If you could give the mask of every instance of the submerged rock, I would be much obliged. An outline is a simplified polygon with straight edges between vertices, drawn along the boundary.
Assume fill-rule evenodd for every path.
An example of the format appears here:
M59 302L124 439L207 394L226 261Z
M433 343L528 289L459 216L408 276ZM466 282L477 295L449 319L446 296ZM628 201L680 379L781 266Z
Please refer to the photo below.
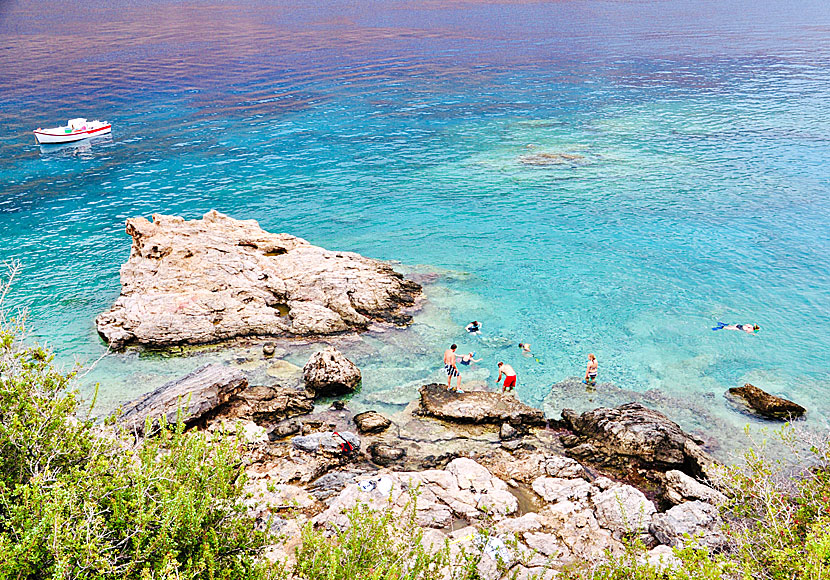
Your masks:
M348 359L333 346L329 346L325 349L314 354L303 368L303 379L307 388L315 393L315 396L333 396L353 392L361 381L361 373L357 366Z
M524 404L512 395L493 392L476 391L461 393L453 392L438 384L430 384L422 387L419 391L421 395L420 410L422 414L445 420L472 423L490 423L495 424L508 423L514 426L544 425L545 421L544 412Z
M122 293L111 308L96 318L97 330L113 348L121 348L130 343L158 346L207 343L248 335L321 335L365 328L374 320L403 324L412 318L401 310L412 304L421 291L419 285L405 279L387 264L352 253L328 251L291 235L267 233L254 220L237 220L212 210L201 219L187 221L180 217L155 214L152 222L142 218L127 219L126 231L133 239L130 258L121 268Z
M123 406L119 422L123 426L143 435L146 420L150 418L155 426L160 417L164 416L168 424L175 424L180 407L184 423L192 423L229 401L249 385L242 371L215 364L207 364L179 379L169 382L133 401Z
M801 417L806 413L806 409L798 404L783 398L770 394L751 384L747 383L743 387L729 388L727 396L733 400L737 398L755 414L768 418L782 420Z

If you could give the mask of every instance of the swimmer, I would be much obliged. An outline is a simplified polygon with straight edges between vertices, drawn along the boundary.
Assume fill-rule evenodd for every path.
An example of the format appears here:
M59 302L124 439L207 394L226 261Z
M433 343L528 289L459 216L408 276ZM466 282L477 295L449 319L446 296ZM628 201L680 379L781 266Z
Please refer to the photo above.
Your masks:
M480 359L475 359L475 352L471 352L465 355L462 355L461 360L457 361L466 366L470 365L471 363L475 363L479 362L484 359L478 358Z
M528 343L520 343L519 342L518 347L522 349L524 353L530 354L531 352L531 345Z
M516 385L517 377L515 370L508 364L501 362L498 363L499 373L497 380L496 379L497 385L501 380L503 374L505 378L502 388L502 393L513 390Z
M481 328L481 324L477 321L473 321L467 325L465 330L469 333L479 333Z
M728 325L721 322L717 322L718 326L712 328L713 331L722 329L731 330L743 331L749 334L753 334L759 331L760 327L756 324L732 324Z
M588 360L585 377L582 383L592 386L596 385L596 379L598 371L598 362L593 354L588 354Z
M452 344L450 348L445 351L443 360L444 364L444 369L448 376L447 390L452 390L451 387L452 378L457 376L457 383L456 392L464 392L460 390L461 377L456 364L456 356L455 352L457 348L457 344Z

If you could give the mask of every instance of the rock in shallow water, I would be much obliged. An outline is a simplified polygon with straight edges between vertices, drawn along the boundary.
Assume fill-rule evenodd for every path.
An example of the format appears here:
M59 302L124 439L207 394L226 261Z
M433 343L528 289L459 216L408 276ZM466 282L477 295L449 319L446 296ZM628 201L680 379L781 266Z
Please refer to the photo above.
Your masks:
M472 423L509 423L514 426L528 426L545 424L544 412L524 404L512 395L493 392L474 391L459 394L448 390L442 385L436 384L422 386L419 391L421 395L420 410L422 414L445 420Z
M807 412L804 407L786 399L770 394L751 384L747 383L742 387L730 388L727 397L733 399L738 398L748 407L749 411L766 418L781 420L786 420L803 416Z
M361 380L361 373L357 366L348 359L333 346L329 346L325 349L314 354L303 368L303 379L307 388L315 393L315 396L333 396L353 392Z
M187 221L180 217L155 214L152 222L142 218L127 219L126 231L133 239L130 259L121 268L122 293L111 308L96 318L97 330L113 348L121 348L130 343L149 345L201 344L249 335L321 335L366 328L372 320L407 324L412 318L402 312L402 307L412 305L421 291L418 284L405 280L387 264L352 253L328 251L291 235L266 233L254 220L237 220L212 210L200 220Z

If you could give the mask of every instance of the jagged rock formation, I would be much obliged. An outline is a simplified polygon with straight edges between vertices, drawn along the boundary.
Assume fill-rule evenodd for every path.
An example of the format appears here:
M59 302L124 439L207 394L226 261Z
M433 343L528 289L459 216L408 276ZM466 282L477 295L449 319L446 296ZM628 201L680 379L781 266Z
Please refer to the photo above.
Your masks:
M306 388L312 391L317 396L336 396L354 391L361 381L361 373L357 366L334 347L330 346L325 349L314 354L303 368L303 378Z
M421 402L420 410L422 414L445 420L480 424L485 423L493 423L497 424L508 423L513 426L525 426L544 425L545 421L544 413L540 410L521 403L517 398L511 395L494 392L478 391L459 393L453 392L438 384L429 384L420 388Z
M770 394L751 384L747 383L742 387L729 388L727 395L734 403L736 398L740 400L749 412L769 419L786 420L803 416L806 412L805 408L789 400Z
M676 469L695 475L706 475L714 461L679 426L664 415L637 403L630 403L614 408L598 408L580 415L569 409L562 410L563 423L573 432L572 436L563 438L563 443L569 448L568 453L577 459L585 459L603 465L628 467L627 463L662 472Z
M329 251L287 234L274 234L264 231L254 220L237 220L212 210L201 219L188 221L176 216L153 215L153 223L143 218L127 219L126 231L133 239L130 259L121 268L122 293L111 308L96 318L97 330L114 349L132 343L157 346L208 343L248 335L322 335L366 328L373 320L407 324L411 319L401 308L412 305L420 292L420 285L405 279L385 263L348 252Z
M123 406L119 424L143 435L146 419L150 418L154 423L163 415L169 424L175 424L180 407L184 423L191 423L203 417L221 405L229 401L248 386L247 380L241 371L215 364L208 364L179 379L168 383Z

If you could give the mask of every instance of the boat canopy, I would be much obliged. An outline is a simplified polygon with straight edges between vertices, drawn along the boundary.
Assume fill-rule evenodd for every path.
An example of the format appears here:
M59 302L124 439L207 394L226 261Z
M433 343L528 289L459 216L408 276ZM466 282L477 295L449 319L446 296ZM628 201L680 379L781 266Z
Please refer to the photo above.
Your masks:
M73 130L77 130L83 128L87 123L87 119L83 118L76 118L68 120L68 126L72 128Z

